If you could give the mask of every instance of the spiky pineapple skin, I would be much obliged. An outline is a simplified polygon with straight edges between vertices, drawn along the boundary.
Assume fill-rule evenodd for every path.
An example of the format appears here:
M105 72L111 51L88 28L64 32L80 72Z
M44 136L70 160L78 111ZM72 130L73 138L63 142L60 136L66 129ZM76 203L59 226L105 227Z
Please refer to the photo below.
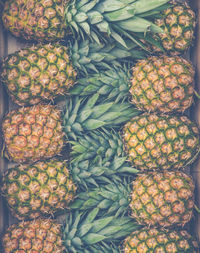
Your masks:
M164 229L150 228L144 228L134 232L129 236L125 239L123 247L125 253L152 253L150 252L159 253L165 253L172 252L177 253L181 252L190 253L198 253L199 251L197 240L190 235L187 231L183 230L177 231Z
M153 56L142 60L137 63L133 69L131 81L130 92L132 96L132 103L136 105L137 108L143 111L153 112L157 111L163 113L179 112L183 112L190 107L193 101L194 83L194 76L195 72L193 67L191 63L183 58L178 56L170 57L162 55L164 56Z
M32 165L27 166L23 165L11 168L4 173L2 183L2 191L14 216L21 220L28 219L32 219L36 218L40 216L51 215L69 207L70 202L75 198L76 187L70 175L69 171L65 162L53 159L47 161L37 162Z
M194 37L194 33L196 24L196 20L195 13L189 6L186 2L182 3L177 3L174 1L172 1L173 3L171 7L165 10L161 13L161 17L160 17L155 20L155 24L157 25L164 30L164 33L159 33L158 36L163 47L168 53L175 55L183 54L191 45Z
M17 163L30 163L45 159L50 158L60 153L64 145L64 134L62 128L61 112L56 106L52 105L48 105L38 104L38 105L26 107L19 108L8 113L4 118L2 124L3 135L5 144L5 154L8 159Z
M166 171L164 172L151 172L144 174L139 175L133 183L133 189L131 194L131 198L130 207L132 211L132 216L141 224L166 227L177 225L180 226L184 226L188 222L189 222L193 214L194 200L194 183L191 177L186 174L182 172L176 171Z
M157 169L166 170L171 168L176 169L184 167L193 162L199 153L199 130L196 124L188 119L186 116L179 116L165 115L152 113L152 114L145 113L133 118L128 122L126 124L123 129L123 136L124 144L129 161L137 168L141 170L159 170Z
M37 252L53 252L60 253L64 252L64 248L62 242L62 236L61 225L56 223L54 220L48 219L37 219L32 221L24 221L17 224L14 224L9 227L3 237L3 247L5 253L22 252L27 253L32 252L36 253Z
M37 1L31 0L10 0L5 3L2 19L4 26L14 35L17 37L26 39L27 40L32 40L42 42L49 42L63 39L66 34L66 26L64 20L64 0L41 0Z
M21 106L37 104L43 100L52 100L59 95L67 94L68 90L74 84L76 77L76 73L71 64L68 53L68 48L57 44L46 44L42 45L38 45L26 48L9 55L8 57L4 59L1 69L1 81L6 87L13 101Z

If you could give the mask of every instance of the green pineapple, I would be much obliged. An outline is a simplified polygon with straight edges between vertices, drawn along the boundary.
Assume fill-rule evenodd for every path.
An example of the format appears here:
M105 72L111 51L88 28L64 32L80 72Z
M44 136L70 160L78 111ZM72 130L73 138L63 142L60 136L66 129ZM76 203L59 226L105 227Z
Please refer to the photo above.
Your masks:
M155 24L165 31L156 35L162 46L166 52L175 55L179 54L183 54L191 45L194 38L194 33L196 24L196 20L195 13L189 6L186 1L182 1L182 3L177 2L172 0L172 6L160 13L159 17L155 19ZM157 48L156 51L160 49Z
M151 114L145 113L135 117L130 121L126 123L123 129L123 136L125 148L130 162L137 168L141 170L153 170L159 168L166 170L171 168L176 169L183 167L185 167L193 162L197 157L199 153L199 130L196 124L194 123L185 116L161 115L153 113Z
M34 40L42 42L60 40L72 33L76 36L83 37L88 36L93 40L98 42L105 39L105 37L110 37L124 45L126 45L123 37L129 38L141 46L142 44L137 36L138 33L142 35L150 31L150 32L157 33L163 31L149 20L163 9L167 8L169 0L149 0L148 3L144 0L130 0L124 3L123 1L99 0L90 2L89 0L80 1L80 0L67 1L57 0L41 0L37 1L27 0L10 0L6 2L2 18L5 27L15 36L24 38L27 40Z
M40 216L52 215L64 209L69 208L70 204L75 197L76 191L76 186L68 169L66 163L57 159L47 161L37 162L31 165L21 165L13 167L8 170L3 174L2 185L1 190L3 195L6 199L11 210L13 215L21 220L28 219L34 219Z
M90 43L86 41L80 43L76 42L68 47L57 44L50 44L38 45L22 49L10 55L3 60L1 68L1 82L5 85L12 100L20 106L27 105L33 105L43 101L53 100L60 95L67 95L69 92L69 88L75 84L77 77L77 72L84 74L88 72L98 72L98 70L112 68L108 65L112 62L113 65L119 65L118 60L122 59L122 60L130 56L134 58L142 57L143 53L137 52L133 44L129 51L116 44L105 45L103 44L99 45L95 43Z

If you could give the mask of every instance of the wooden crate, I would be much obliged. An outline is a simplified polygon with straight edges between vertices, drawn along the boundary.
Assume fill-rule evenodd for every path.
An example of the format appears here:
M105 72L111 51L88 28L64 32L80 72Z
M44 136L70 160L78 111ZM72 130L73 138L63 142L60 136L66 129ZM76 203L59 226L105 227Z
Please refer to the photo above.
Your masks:
M190 4L195 11L198 16L198 23L196 28L195 39L194 44L189 53L185 56L192 61L196 69L196 89L200 94L200 0L189 0ZM4 30L2 25L0 21L0 60L5 57L9 54L14 52L19 49L29 45L29 43L23 43L16 39L11 35ZM0 238L7 227L17 221L10 213L7 207L4 199L0 195ZM16 107L8 98L5 88L0 85L0 124L5 113ZM192 167L191 172L196 184L196 205L200 207L200 157ZM189 229L191 233L196 235L200 242L200 216L195 212L195 216L192 220L189 225ZM197 98L194 103L189 112L191 119L195 120L200 126L200 102ZM0 159L0 177L3 172L13 165L1 156ZM0 128L0 147L2 152L3 146L2 133ZM0 244L0 253L2 248Z

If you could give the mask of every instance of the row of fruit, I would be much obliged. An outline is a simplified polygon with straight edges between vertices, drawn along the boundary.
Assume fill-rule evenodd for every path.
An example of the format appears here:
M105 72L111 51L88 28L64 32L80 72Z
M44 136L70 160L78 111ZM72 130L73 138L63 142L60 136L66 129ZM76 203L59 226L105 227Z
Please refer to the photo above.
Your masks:
M188 49L192 42L196 21L195 14L187 4L174 3L168 0L132 0L123 1L117 0L75 0L71 1L53 0L6 0L2 16L4 27L17 37L41 43L20 50L2 59L1 72L1 80L13 102L18 105L16 109L7 113L2 121L2 128L5 147L4 156L17 165L5 171L1 184L1 190L14 217L21 221L10 226L5 232L3 239L4 252L45 252L93 253L142 252L199 252L198 242L182 227L192 219L194 206L194 181L184 171L197 157L200 150L199 130L196 124L183 114L193 103L195 70L191 63L180 55ZM57 217L64 213L66 223L62 226L52 217ZM64 160L67 152L70 156L69 161ZM64 97L62 104L58 103L60 96Z

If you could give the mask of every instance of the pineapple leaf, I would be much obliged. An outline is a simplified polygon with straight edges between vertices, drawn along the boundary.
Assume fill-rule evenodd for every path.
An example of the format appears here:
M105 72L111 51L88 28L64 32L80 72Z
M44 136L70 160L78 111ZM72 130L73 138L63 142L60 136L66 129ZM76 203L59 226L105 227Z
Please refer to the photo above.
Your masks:
M80 248L83 244L80 238L79 237L75 237L73 238L72 239L72 245L73 243L76 247ZM74 252L76 252L75 250Z
M99 208L94 208L87 216L85 219L85 222L84 220L83 224L87 224L93 222L94 220L97 216L99 212Z
M135 15L135 10L130 6L126 6L125 8L116 10L117 11L109 12L105 13L104 15L107 21L108 20L109 22L113 22L120 21L130 19Z
M88 233L91 229L93 226L93 225L89 223L90 224L85 224L82 226L81 227L78 233L79 236L82 237Z
M83 23L79 23L80 27L83 29L86 34L90 36L91 33L89 24L86 22L81 22ZM83 37L83 36L82 35L82 37Z
M127 6L128 6L138 0L125 0L123 1L119 0L115 0L109 1L111 0L106 0L104 1L95 8L97 9L102 13L107 12L111 12L119 10L125 8Z
M83 22L88 19L88 17L84 12L80 12L75 16L75 20L78 22Z
M95 7L96 5L100 0L93 0L91 1L87 1L87 3L81 6L80 10L83 12L87 12L86 13Z
M103 16L98 12L96 11L92 11L88 13L88 17L90 21L91 25L99 23L103 21Z
M169 2L171 0L147 0L149 1L143 0L139 0L135 2L132 6L133 8L134 6L135 14L139 14L144 13L149 11L154 10L159 7Z
M106 239L106 237L102 235L93 233L90 233L84 237L84 241L88 244L90 245L95 244L102 241Z
M106 122L99 120L94 119L90 119L88 120L84 123L84 127L88 129L89 130L93 130L104 126L105 124L106 126Z
M96 233L100 232L100 230L101 230L106 227L107 227L109 223L113 220L113 217L105 217L107 218L102 218L94 221L93 224L93 226L91 232Z

